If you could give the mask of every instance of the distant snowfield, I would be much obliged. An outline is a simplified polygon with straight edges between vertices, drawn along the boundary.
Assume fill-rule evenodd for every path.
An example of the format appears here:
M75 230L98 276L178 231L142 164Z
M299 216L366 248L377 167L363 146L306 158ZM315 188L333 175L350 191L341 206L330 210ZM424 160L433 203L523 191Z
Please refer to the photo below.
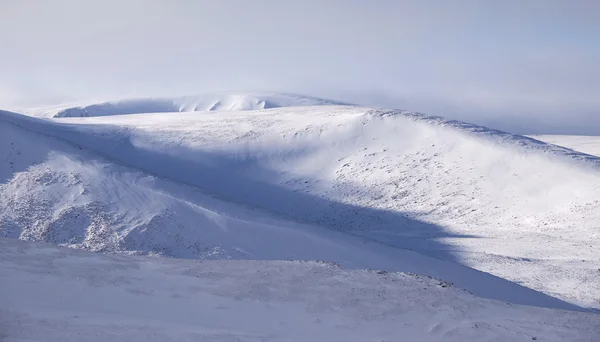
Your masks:
M548 143L566 147L580 152L600 157L600 136L583 136L561 135L535 135L531 137Z
M87 117L147 113L188 112L211 111L217 112L224 111L234 111L257 110L283 107L329 105L348 105L342 102L295 94L259 92L226 92L224 93L206 94L194 96L159 98L140 98L94 103L82 103L58 106L50 108L34 108L18 109L19 112L40 117Z
M2 283L0 294L0 335L3 341L88 341L92 342L117 341L396 341L598 341L600 337L600 316L596 314L538 308L514 305L478 298L437 280L409 274L345 270L327 263L291 261L198 261L101 255L35 243L0 239L0 276Z
M348 268L372 268L419 273L450 281L476 295L521 304L570 309L585 308L600 309L600 158L525 138L467 124L398 111L371 110L360 106L321 106L276 108L267 110L120 115L79 118L39 119L5 112L0 114L0 158L6 161L0 167L0 236L40 241L95 251L158 255L198 259L319 259L335 261Z

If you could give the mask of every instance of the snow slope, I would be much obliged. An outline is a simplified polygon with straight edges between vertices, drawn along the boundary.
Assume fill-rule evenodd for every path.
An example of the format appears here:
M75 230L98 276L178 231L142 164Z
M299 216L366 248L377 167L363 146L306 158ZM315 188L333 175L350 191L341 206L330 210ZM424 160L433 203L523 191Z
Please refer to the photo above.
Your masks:
M533 135L532 138L552 144L558 145L584 153L600 157L600 136L585 136L563 135Z
M73 128L5 112L0 114L0 146L8 147L1 150L0 179L0 236L46 242L85 250L132 254L145 254L197 259L310 260L319 259L337 262L348 268L369 268L425 274L453 282L479 296L528 305L578 310L576 306L491 275L451 262L357 238L332 230L282 219L257 209L213 198L190 185L171 181L118 163L113 159L56 137L77 138L64 131L59 135L57 129ZM118 146L86 133L77 140L95 147L119 148L119 136L110 134L104 135ZM150 157L142 154L130 154L131 161Z
M192 96L168 98L138 98L96 103L87 103L71 105L63 105L52 108L25 109L24 112L31 115L45 117L86 117L105 116L126 114L174 112L219 111L256 110L283 107L325 105L346 105L345 103L302 95L283 93L260 93L230 92Z
M62 139L140 172L201 189L225 201L279 215L289 221L298 221L352 234L388 246L418 252L411 255L438 259L443 266L430 268L409 259L399 269L413 264L417 271L453 281L481 296L497 295L504 300L510 291L490 290L468 277L459 276L450 268L442 275L444 267L466 265L583 307L600 309L600 239L600 184L599 159L535 140L461 123L410 113L354 107L323 106L284 108L255 112L230 112L215 116L182 113L131 115L46 121L15 115L3 114L3 121ZM28 193L17 188L29 183L35 188L44 178L27 173L29 181L13 180L2 197ZM168 216L138 231L153 232L163 240L165 223L181 220ZM27 201L4 203L24 220L33 215ZM36 207L52 207L51 214L37 221L50 222L61 215L52 197ZM137 221L142 227L152 220L141 215L123 224L123 232L131 231ZM182 253L176 237L164 245L170 255ZM122 202L119 196L138 196L129 190L119 195L108 195L100 203ZM126 244L124 250L151 250L145 237L142 243ZM32 224L15 235L37 238ZM145 189L161 188L138 175ZM139 194L138 203L141 211L149 205L145 197ZM106 187L111 190L134 181L126 180ZM182 227L193 227L195 218L183 222ZM230 247L228 254L235 258L242 254ZM117 179L112 170L101 179ZM170 191L171 197L178 197L181 191ZM187 247L183 250L207 250L204 245L198 249ZM289 246L283 243L280 250L287 251ZM59 198L80 198L76 194ZM62 163L58 160L50 169ZM304 255L311 259L312 251ZM111 170L100 166L94 169ZM120 171L125 175L133 171Z
M513 305L478 298L438 280L404 273L388 273L369 271L348 271L327 263L290 261L188 261L180 259L145 258L102 255L13 240L0 239L0 274L3 284L0 294L0 339L7 342L30 341L261 341L575 341L600 341L600 315Z

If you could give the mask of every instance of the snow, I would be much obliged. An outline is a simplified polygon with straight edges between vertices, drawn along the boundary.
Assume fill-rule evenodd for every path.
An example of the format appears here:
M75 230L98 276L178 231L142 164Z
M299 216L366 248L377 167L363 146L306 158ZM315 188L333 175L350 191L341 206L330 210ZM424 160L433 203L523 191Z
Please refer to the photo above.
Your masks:
M400 111L327 105L304 107L285 107L254 111L192 112L108 115L85 118L40 119L1 111L0 117L0 199L0 236L47 242L80 249L127 254L159 255L190 259L307 260L319 259L338 262L348 270L368 268L417 273L449 281L477 296L519 304L571 310L600 310L600 158L538 141L459 122Z
M533 135L531 137L547 143L561 146L578 151L584 153L600 157L600 136L589 136L567 135Z
M30 115L42 117L87 117L145 113L186 112L213 111L211 112L246 110L256 110L282 107L328 105L347 105L347 103L302 95L285 93L251 92L222 92L224 93L207 94L192 96L164 98L132 98L94 103L87 102L61 105L50 108L20 108L16 110Z
M3 284L0 294L0 336L5 342L28 341L248 341L516 341L598 341L600 337L600 315L521 306L477 298L442 281L404 273L390 273L361 270L345 270L329 263L290 261L193 261L181 259L148 258L94 254L37 243L0 239L0 274Z
M47 135L54 132L57 136L74 138L65 131L59 134L55 130L66 126L55 126L50 122L5 113L0 125L0 146L10 146L1 157L9 162L3 164L0 175L6 180L0 187L0 236L45 242L92 251L132 254L143 254L196 259L311 260L319 259L337 262L348 268L367 268L418 273L446 280L479 296L521 304L575 310L582 310L577 306L494 276L453 262L386 245L315 225L302 224L287 217L279 217L260 209L209 196L196 187L152 175L134 168L121 165L104 155ZM407 218L397 222L430 229L435 228ZM85 134L98 149L102 146L111 148L109 141L97 141L95 137ZM338 210L362 210L348 206L330 208ZM118 135L106 134L110 141L118 141ZM24 128L43 130L46 135L35 133ZM129 156L136 160L145 154L136 153ZM264 198L266 192L259 192L254 196ZM78 142L87 142L82 136ZM285 205L295 205L284 200ZM19 122L20 127L9 121Z
M130 115L49 121L28 120L28 125L93 150L136 169L199 188L222 199L261 209L290 219L354 234L367 239L475 268L584 307L600 309L600 239L600 177L598 158L534 140L462 123L397 111L378 111L360 107L336 106L283 108L256 112L224 112L214 116L195 113Z

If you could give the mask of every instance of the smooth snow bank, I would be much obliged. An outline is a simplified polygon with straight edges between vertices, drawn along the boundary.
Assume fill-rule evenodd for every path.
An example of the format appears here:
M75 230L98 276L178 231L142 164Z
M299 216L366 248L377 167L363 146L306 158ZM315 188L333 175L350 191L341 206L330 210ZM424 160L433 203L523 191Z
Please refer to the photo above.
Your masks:
M129 341L434 341L600 341L600 315L513 305L478 298L438 280L404 273L386 273L371 271L349 271L327 263L291 261L194 261L102 255L13 240L0 239L0 276L3 284L0 293L0 330L3 341Z
M586 136L564 135L534 135L530 137L540 140L548 143L565 147L573 150L592 155L600 157L600 136Z
M224 111L257 110L282 107L326 105L347 105L341 102L302 95L282 93L234 93L224 93L168 98L139 98L97 103L61 106L53 108L42 108L25 110L26 113L36 116L47 117L90 117L145 113L184 112L213 111Z
M581 310L576 306L488 274L448 261L362 239L328 229L282 219L260 210L210 197L195 187L154 176L134 168L122 166L96 152L48 135L60 127L47 122L4 112L0 124L0 158L6 162L0 164L0 236L46 242L85 250L132 254L146 254L199 259L312 260L316 259L333 261L350 268L369 268L418 273L446 280L479 296L522 304L564 309ZM81 140L86 143L94 142L109 148L120 148L121 138L110 139L115 145L90 135L91 140ZM130 154L131 161L149 157L142 154ZM405 218L402 222L425 227L422 223ZM59 136L75 138L64 131ZM259 191L257 198L269 195ZM29 129L36 129L45 134L35 133Z

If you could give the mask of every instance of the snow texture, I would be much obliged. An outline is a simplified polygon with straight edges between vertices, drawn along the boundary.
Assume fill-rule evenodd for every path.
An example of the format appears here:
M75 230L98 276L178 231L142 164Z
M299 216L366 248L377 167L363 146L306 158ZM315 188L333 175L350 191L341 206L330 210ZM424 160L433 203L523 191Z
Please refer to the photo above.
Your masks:
M170 98L140 98L94 103L88 103L72 105L63 105L51 108L24 109L26 113L36 116L47 117L87 117L145 113L181 112L220 111L256 110L282 107L328 105L347 105L346 103L302 95L283 93L260 93L229 92L222 93Z
M513 305L477 298L443 281L411 274L364 270L356 271L345 270L331 263L291 261L194 261L180 259L146 258L93 254L44 244L5 239L0 239L0 276L3 281L0 297L0 339L7 342L56 341L64 342L75 341L103 342L136 341L420 341L567 341L594 342L600 340L600 315Z
M548 143L558 145L584 153L600 157L600 136L589 136L567 135L535 135L531 137Z
M419 273L447 280L479 296L522 304L578 310L600 308L600 158L519 136L462 123L412 113L347 106L311 106L253 111L125 115L43 120L5 112L0 117L4 164L0 169L0 235L91 250L205 259L321 259L335 261L349 268L372 268Z

